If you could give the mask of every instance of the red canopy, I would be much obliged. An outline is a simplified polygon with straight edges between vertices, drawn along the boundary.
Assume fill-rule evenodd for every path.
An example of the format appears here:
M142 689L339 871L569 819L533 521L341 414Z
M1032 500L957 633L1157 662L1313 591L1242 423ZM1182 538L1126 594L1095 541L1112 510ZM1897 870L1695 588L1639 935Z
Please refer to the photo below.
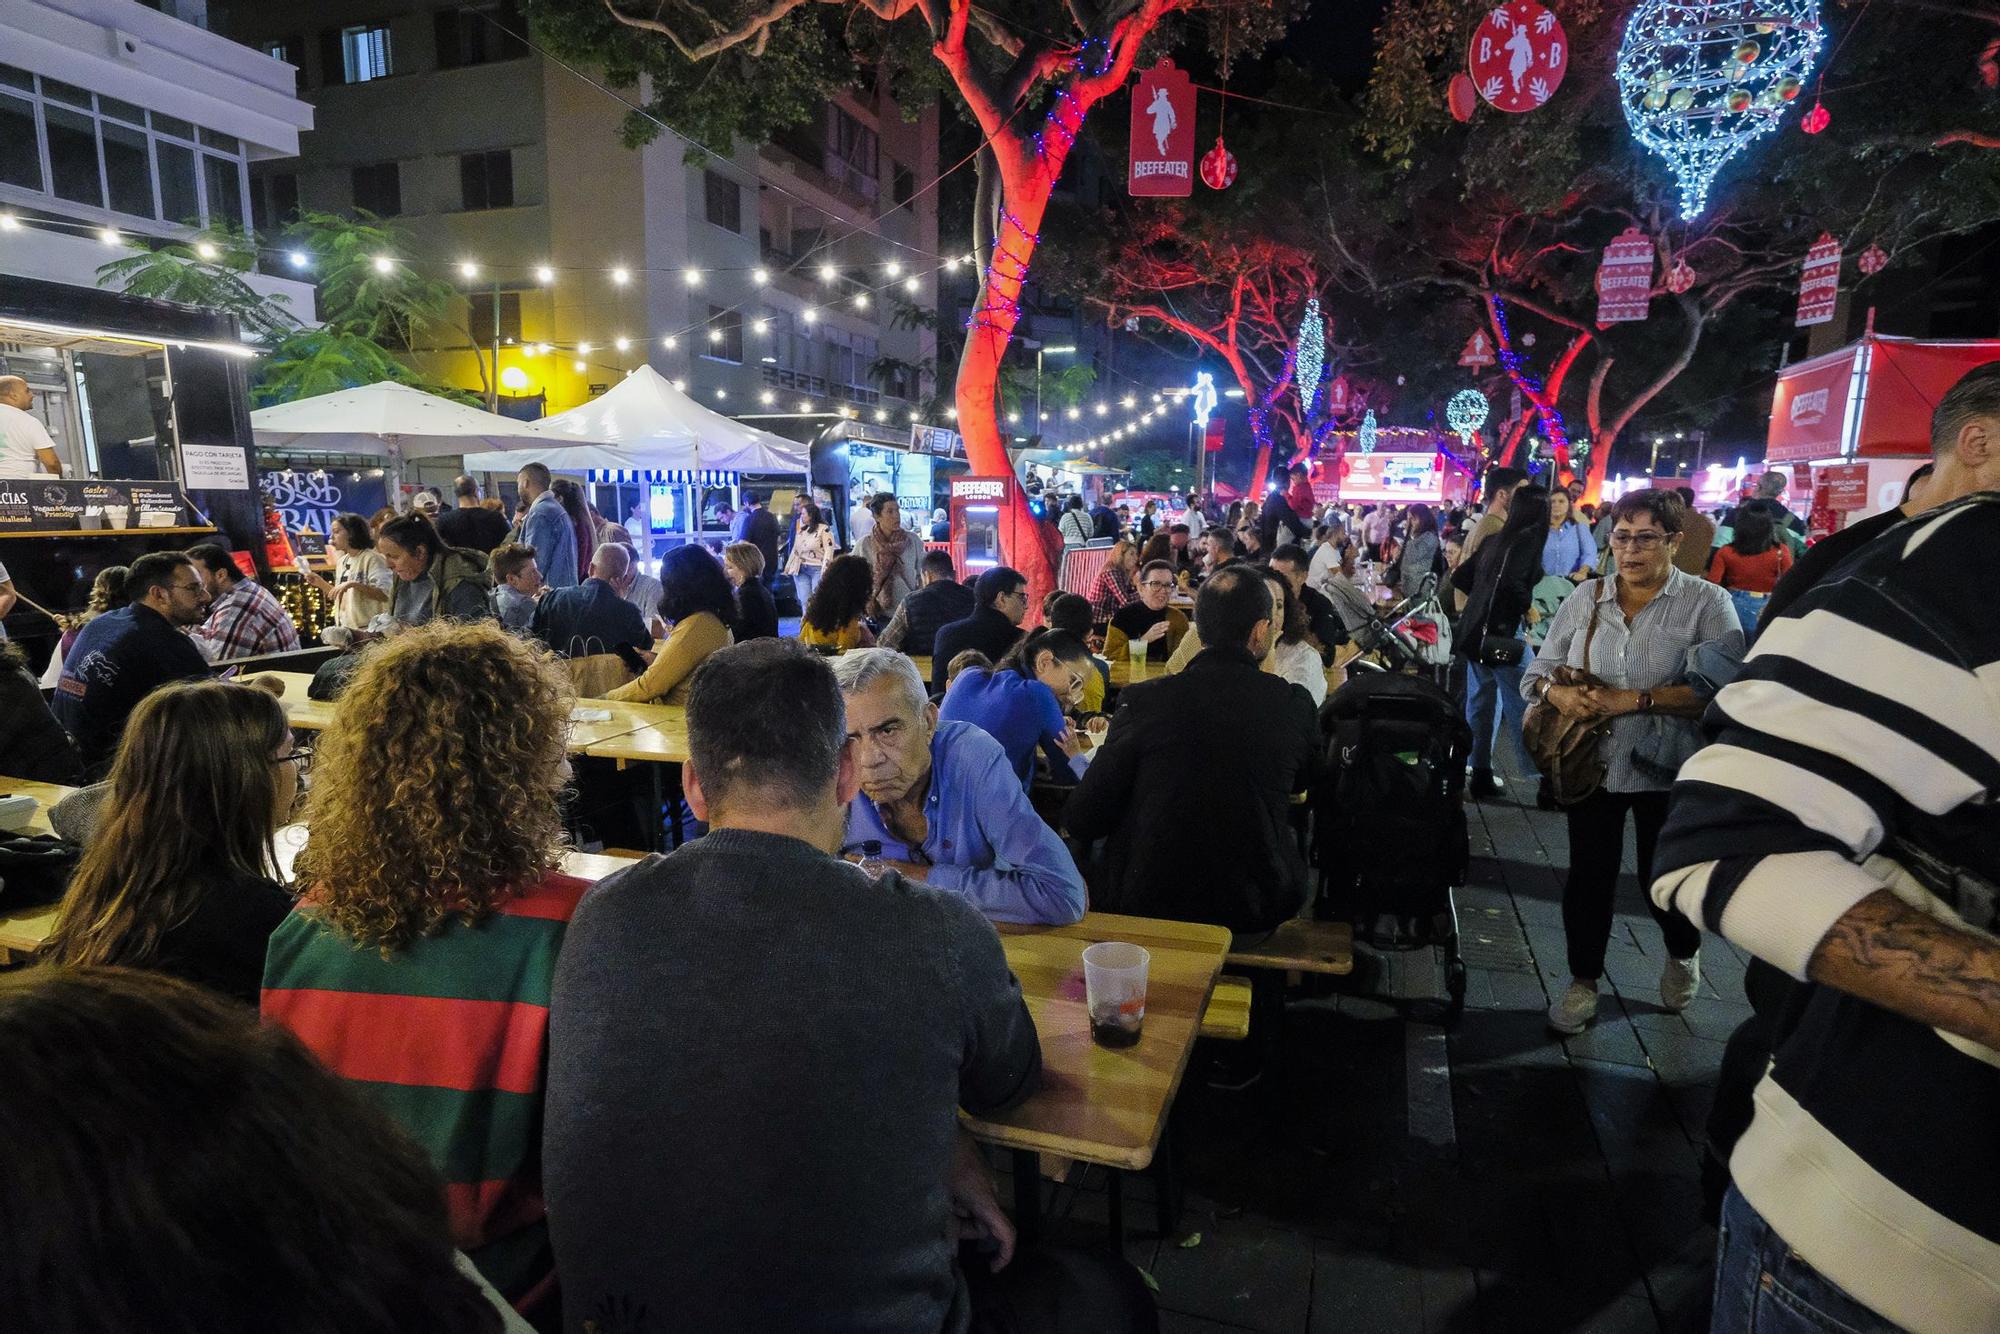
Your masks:
M1929 453L1930 416L1946 390L1973 367L2000 359L2000 340L1931 342L1869 334L1852 346L1802 362L1779 373L1767 440L1767 462L1800 462L1855 458L1905 457Z

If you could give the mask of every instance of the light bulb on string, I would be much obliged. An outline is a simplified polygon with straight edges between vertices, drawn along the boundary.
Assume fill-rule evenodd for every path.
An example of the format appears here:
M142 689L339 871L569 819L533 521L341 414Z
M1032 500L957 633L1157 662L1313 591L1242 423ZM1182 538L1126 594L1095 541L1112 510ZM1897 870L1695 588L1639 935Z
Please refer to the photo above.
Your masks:
M837 269L830 263L819 265L818 276L823 283L831 284L836 281L838 274Z
M629 338L622 336L618 336L614 341L614 346L616 350L622 353L630 350L631 343Z
M814 308L808 307L802 313L801 318L804 323L810 325L816 322L818 317L817 312Z
M720 343L724 337L724 331L718 327L711 327L707 332L707 340L712 344Z
M906 292L912 295L918 295L921 291L921 282L914 274L905 279L903 285Z
M631 276L630 269L621 266L610 269L610 278L613 284L621 287L626 285L630 282Z
M18 231L21 225L18 218L12 212L0 213L0 231Z
M584 373L587 369L587 364L583 359L578 359L573 362L573 368L576 373Z
M690 288L700 287L702 280L702 275L699 269L690 268L683 271L683 277L685 285Z
M214 245L205 241L197 243L194 248L198 257L206 261L212 261L219 257L219 252Z
M726 400L727 396L727 389L722 387L718 387L715 391L715 397L719 400Z
M577 350L578 353L585 356L589 355L593 348L592 344L588 341L579 343Z
M775 396L770 390L760 391L758 397L760 404L767 407L772 405L775 401Z
M121 244L121 236L117 229L112 227L105 227L100 229L98 234L101 242L108 246L115 246Z
M798 405L798 412L803 413L809 413L812 409L812 404L806 400L801 400Z
M472 279L477 277L479 273L479 265L471 260L460 261L457 267L461 276L467 279Z
M887 277L894 279L901 276L902 268L901 264L894 260L886 262L885 269L885 273Z
M753 270L751 276L753 284L760 287L766 285L770 279L770 275L767 269L760 266Z
M869 304L868 294L865 292L857 292L853 299L853 303L857 309L866 310Z
M753 323L753 328L754 332L760 335L769 333L769 320L765 318L758 318Z
M384 255L377 255L372 262L372 267L376 273L386 275L393 271L394 261L391 257Z
M678 345L678 338L674 335L669 334L663 337L662 342L665 349L669 351L677 349Z
M534 271L537 281L544 286L551 285L555 280L555 270L547 264L537 265Z

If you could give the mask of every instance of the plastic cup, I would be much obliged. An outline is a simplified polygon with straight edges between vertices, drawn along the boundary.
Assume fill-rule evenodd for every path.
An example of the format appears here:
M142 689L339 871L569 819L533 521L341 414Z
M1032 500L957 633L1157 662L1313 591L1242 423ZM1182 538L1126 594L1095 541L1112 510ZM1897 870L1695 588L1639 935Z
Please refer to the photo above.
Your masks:
M1149 952L1142 947L1124 942L1099 942L1083 950L1087 1006L1093 1039L1100 1045L1117 1048L1134 1046L1139 1040L1145 1013Z
M1129 674L1134 680L1143 676L1147 667L1150 645L1135 639L1128 639L1128 660Z

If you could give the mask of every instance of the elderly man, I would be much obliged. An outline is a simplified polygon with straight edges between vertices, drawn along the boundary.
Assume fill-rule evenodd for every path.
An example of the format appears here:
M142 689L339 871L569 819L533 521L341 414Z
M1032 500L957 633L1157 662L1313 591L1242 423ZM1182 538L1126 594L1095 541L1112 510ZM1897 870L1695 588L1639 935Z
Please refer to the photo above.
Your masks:
M42 422L31 414L33 390L20 376L0 376L0 478L45 474L62 475L62 466L53 442Z
M244 577L228 552L213 544L201 544L186 552L194 562L211 602L206 621L189 632L193 641L212 662L261 654L292 651L301 648L296 628L277 598L254 579Z
M616 585L628 576L632 558L626 547L608 543L595 548L587 580L572 588L551 590L537 602L531 621L531 633L557 653L570 658L614 652L621 646L650 651L653 640L644 618L636 607L621 596Z
M1034 810L1001 744L971 723L941 722L912 661L894 650L878 648L847 652L833 661L844 698L847 734L858 770L860 792L849 805L844 853L878 859L906 876L962 895L993 921L1058 925L1075 922L1087 909L1084 882L1064 844Z

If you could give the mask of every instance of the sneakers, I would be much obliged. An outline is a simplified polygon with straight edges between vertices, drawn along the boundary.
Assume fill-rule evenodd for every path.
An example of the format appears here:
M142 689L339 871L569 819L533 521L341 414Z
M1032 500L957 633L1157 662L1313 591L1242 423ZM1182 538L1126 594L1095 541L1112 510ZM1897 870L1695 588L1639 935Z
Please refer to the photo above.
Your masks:
M1701 975L1699 955L1682 961L1670 956L1664 966L1660 983L1660 1001L1666 1010L1677 1013L1685 1010L1697 994Z
M1500 781L1495 776L1490 768L1484 769L1474 768L1468 789L1475 799L1493 798L1502 794L1504 789Z
M1598 1008L1598 984L1594 981L1582 981L1573 979L1560 999L1550 1006L1547 1015L1549 1027L1560 1034L1573 1035L1582 1033L1594 1019Z

